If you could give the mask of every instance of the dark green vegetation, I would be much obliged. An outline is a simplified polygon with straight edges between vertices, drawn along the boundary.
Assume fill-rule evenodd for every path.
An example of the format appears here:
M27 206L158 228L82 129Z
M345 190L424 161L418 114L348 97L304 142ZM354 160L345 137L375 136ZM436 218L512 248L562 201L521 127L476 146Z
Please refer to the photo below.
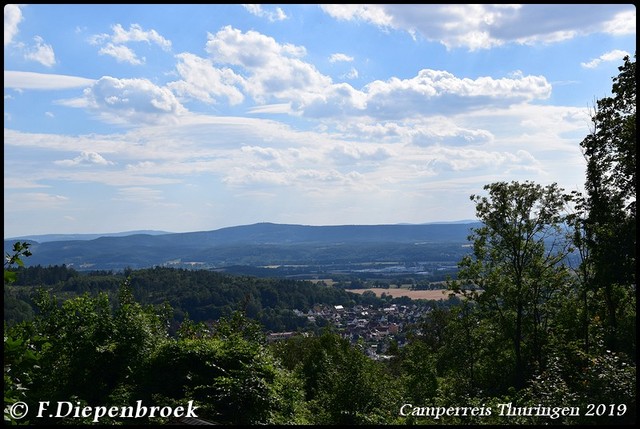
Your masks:
M142 305L163 306L166 302L173 310L170 320L172 329L183 322L186 317L195 322L211 322L240 310L248 317L257 321L268 331L313 330L316 326L308 323L306 317L296 316L292 310L296 309L306 312L317 304L350 306L363 303L380 306L392 300L373 299L349 293L343 289L304 281L231 275L203 270L189 270L159 267L139 270L126 270L121 273L99 272L81 273L63 266L43 267L37 266L8 271L15 279L12 285L6 285L4 291L4 320L10 324L31 319L37 307L34 297L42 291L65 299L77 297L86 293L93 297L102 292L107 295L111 303L116 302L119 288L126 281L130 287L133 298Z
M390 347L388 362L369 359L360 348L339 336L329 327L315 334L267 344L261 325L247 315L251 299L238 296L220 318L208 325L185 316L174 328L171 306L164 304L160 286L142 281L156 273L168 278L163 287L184 281L184 271L162 268L124 272L125 278L108 288L84 282L90 278L61 267L46 274L59 277L55 291L63 296L80 277L88 293L58 302L48 290L30 295L37 310L33 318L4 328L5 409L20 400L36 410L38 401L69 401L96 406L129 406L140 400L149 405L183 405L193 399L199 417L225 424L633 424L636 420L636 364L635 61L626 58L613 84L613 97L600 100L593 118L594 131L582 141L588 170L585 195L567 194L554 184L543 186L528 182L495 182L484 187L485 195L471 195L481 224L471 232L472 251L461 258L457 277L448 287L467 296L459 305L434 307L406 331L407 343ZM287 280L283 283L211 273L202 275L203 282L234 283L259 293L263 310L268 299L277 309L282 288L304 300L314 285ZM16 243L5 261L5 292L16 293L19 276L38 272L11 268L29 258L29 244ZM90 423L92 418L37 419L27 416L30 423ZM171 292L196 298L213 289L188 284L195 292L176 287ZM161 423L163 419L104 418L101 423ZM344 292L319 285L325 300ZM137 288L150 298L149 305L142 305L135 296ZM565 258L570 251L581 255L578 265ZM283 304L283 309L300 305L294 301ZM5 420L16 422L5 410Z

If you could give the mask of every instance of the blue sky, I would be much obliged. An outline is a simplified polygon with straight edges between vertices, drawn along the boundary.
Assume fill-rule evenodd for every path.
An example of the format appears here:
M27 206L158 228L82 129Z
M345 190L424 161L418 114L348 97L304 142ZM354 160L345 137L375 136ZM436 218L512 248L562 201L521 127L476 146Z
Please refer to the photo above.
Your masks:
M4 9L4 237L52 233L102 233L149 229L177 232L198 231L262 222L316 225L414 223L475 219L475 209L469 195L483 193L483 185L498 181L532 181L544 185L556 183L567 191L583 190L585 165L579 144L590 131L590 115L597 99L611 95L612 81L627 54L633 57L636 47L636 12L634 4L566 5L542 4L508 5L125 5L34 5L7 5Z

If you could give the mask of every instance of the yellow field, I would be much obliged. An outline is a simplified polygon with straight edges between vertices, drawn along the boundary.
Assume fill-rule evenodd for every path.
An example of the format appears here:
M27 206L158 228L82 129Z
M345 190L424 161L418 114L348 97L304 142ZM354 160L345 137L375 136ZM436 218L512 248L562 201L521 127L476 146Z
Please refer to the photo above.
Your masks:
M412 299L442 300L448 299L449 291L445 289L429 290L412 290L401 288L391 288L387 289L379 288L372 288L368 289L346 289L350 292L361 294L365 291L373 291L379 298L383 292L388 296L397 297L406 296Z

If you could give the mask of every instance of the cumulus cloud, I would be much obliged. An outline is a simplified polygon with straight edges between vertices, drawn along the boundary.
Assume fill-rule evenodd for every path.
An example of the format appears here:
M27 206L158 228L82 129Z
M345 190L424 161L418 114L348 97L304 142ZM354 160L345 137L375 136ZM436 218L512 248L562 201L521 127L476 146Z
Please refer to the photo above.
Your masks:
M367 95L367 108L370 113L379 112L390 117L406 116L406 112L411 111L417 115L469 110L477 107L500 106L505 107L512 104L547 98L551 95L551 86L543 76L520 76L505 78L480 77L476 79L460 78L446 71L422 69L415 78L407 79L392 78L386 81L374 81L365 86L364 90Z
M55 164L63 166L90 165L113 165L114 163L107 160L97 152L82 151L80 155L72 159L54 161Z
M385 81L376 80L358 89L344 82L334 83L331 78L317 70L314 65L304 60L305 47L288 44L280 44L273 38L254 31L243 32L227 25L215 34L209 34L205 49L210 57L205 59L190 53L177 54L176 72L182 79L169 83L166 87L180 97L189 98L212 104L224 99L233 105L242 103L247 95L259 104L249 110L253 113L285 113L317 118L343 118L347 116L369 117L379 120L390 120L404 116L410 111L414 115L440 115L449 112L469 111L478 108L501 107L548 98L551 93L551 86L543 76L525 76L519 72L504 78L482 77L474 79L458 77L448 72L428 69L421 70L415 77L407 79L391 78ZM342 78L353 79L358 77L358 69L352 68ZM331 56L335 60L347 60L351 57L338 53Z
M176 67L179 74L182 78L181 80L169 83L167 86L180 96L188 96L206 103L215 103L217 98L222 97L226 98L231 105L240 104L244 99L243 93L235 86L244 84L243 76L237 75L231 68L218 68L213 65L210 60L201 58L191 53L184 53L176 56L179 61Z
M133 65L139 65L144 63L145 59L138 58L134 51L128 47L123 45L115 45L111 43L106 43L108 44L104 46L99 50L99 54L103 55L107 55L115 58L117 62L125 62L129 63Z
M120 23L112 26L112 34L108 34L104 33L92 36L89 40L91 44L102 45L99 51L100 55L107 55L113 57L119 62L127 62L133 65L140 65L145 63L145 58L139 58L135 52L129 47L125 45L132 42L145 42L150 45L153 44L158 46L165 51L171 51L171 40L166 39L155 30L145 30L138 24L134 24L130 25L129 30L125 30Z
M129 30L125 30L120 24L117 24L112 27L113 33L110 40L114 43L143 42L154 43L166 51L171 50L171 42L163 37L154 29L146 31L138 24L131 24Z
M167 52L171 49L171 41L170 41L162 36L155 30L143 30L139 24L134 24L130 25L129 30L125 30L120 23L112 26L112 34L108 34L104 33L92 36L90 42L94 44L99 44L105 42L111 42L115 44L123 44L131 42L145 42L149 44L153 43L157 45Z
M368 84L360 91L345 83L329 85L322 95L314 98L299 107L306 115L320 117L331 117L345 114L365 116L386 120L406 117L410 113L415 117L422 115L436 115L474 110L478 108L497 107L507 107L513 104L548 98L551 93L551 86L543 76L517 76L505 78L480 77L476 79L460 78L448 72L428 69L422 69L415 78L405 79L392 78L386 81L377 80Z
M429 115L463 111L487 106L506 107L513 104L548 98L551 93L551 86L543 76L523 76L521 72L505 78L480 77L475 79L457 77L449 72L426 69L422 70L413 78L407 79L391 78L386 81L375 80L358 90L346 83L334 83L330 77L321 73L311 64L303 60L306 53L304 47L278 43L275 39L254 31L243 32L228 25L214 35L209 33L206 49L211 58L210 63L189 54L182 54L178 72L185 77L183 82L172 84L172 88L182 94L187 94L207 102L214 96L225 95L230 101L241 98L240 89L259 103L288 104L292 113L309 117L324 118L351 116L365 116L385 120L401 117L412 111L414 115ZM358 78L358 71L354 68L343 77L348 78ZM344 54L335 54L335 59L345 59ZM229 69L221 69L218 65L225 65Z
M176 116L186 113L185 109L168 88L160 87L145 79L121 79L105 76L98 80L90 87L84 90L84 97L74 107L87 107L109 122L122 124L131 123L156 123L166 121L172 121Z
M54 51L51 45L45 44L43 38L39 36L35 36L34 39L35 45L24 55L25 59L36 61L43 65L47 67L52 67L56 63Z
M616 62L620 63L626 55L630 57L632 56L628 52L621 50L615 50L607 52L601 55L597 58L591 60L585 63L585 62L581 63L582 68L589 68L589 69L598 67L601 63L606 62Z
M274 11L267 11L263 9L261 4L243 4L242 6L250 13L256 16L266 18L271 22L280 21L284 20L288 18L284 11L280 7L276 7Z
M540 43L553 43L572 38L580 34L589 34L603 32L613 34L635 34L636 15L634 5L548 4L424 4L418 5L396 4L348 5L333 4L320 6L325 12L336 19L365 21L387 30L394 29L408 32L415 38L420 36L433 41L437 41L449 49L464 48L470 50L487 49L509 43L527 44Z
M11 4L6 4L4 7L4 45L5 47L11 43L18 32L18 26L22 19L21 5Z
M335 18L343 20L361 20L370 22L383 27L392 26L393 16L387 12L384 8L379 5L374 4L370 5L364 4L323 4L321 6L324 11Z
M330 78L320 73L313 65L302 60L307 53L304 47L287 44L279 44L273 38L254 31L243 32L230 26L226 26L214 35L209 34L206 49L215 63L225 64L241 68L245 74L244 89L255 99L262 103L272 98L280 100L286 99L300 101L311 94L320 94L331 82Z

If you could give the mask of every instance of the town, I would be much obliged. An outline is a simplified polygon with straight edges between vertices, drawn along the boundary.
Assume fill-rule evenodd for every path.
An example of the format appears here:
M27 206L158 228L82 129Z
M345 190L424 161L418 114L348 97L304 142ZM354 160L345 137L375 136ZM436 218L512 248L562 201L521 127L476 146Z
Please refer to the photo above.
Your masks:
M406 344L406 334L410 329L416 334L420 334L420 323L429 312L437 305L435 300L415 300L410 303L402 304L393 303L376 308L377 306L357 304L350 308L339 305L318 304L306 312L295 309L294 313L298 316L306 317L309 322L332 328L343 338L348 339L352 344L361 346L366 355L375 360L387 360L391 358L390 348L394 347L401 348ZM310 335L309 331L289 331L287 332L272 332L267 335L267 340L271 342L288 339L296 335ZM446 301L439 301L444 305L452 305L460 301L458 297L451 297Z

